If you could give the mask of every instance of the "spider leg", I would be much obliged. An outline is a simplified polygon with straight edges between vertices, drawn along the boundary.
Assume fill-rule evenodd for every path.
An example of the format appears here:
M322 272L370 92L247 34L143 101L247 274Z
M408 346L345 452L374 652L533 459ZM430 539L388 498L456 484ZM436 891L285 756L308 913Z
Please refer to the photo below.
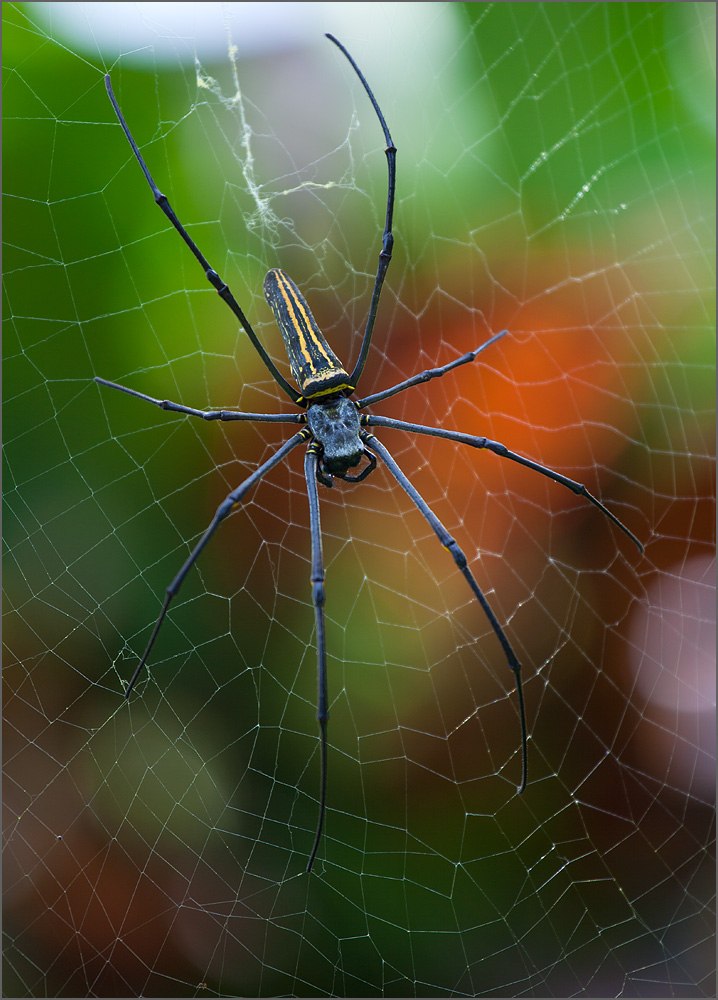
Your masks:
M135 390L104 379L99 377L94 377L96 382L153 404L164 410L176 412L201 418L205 420L235 421L239 420L257 422L296 423L306 423L306 416L303 412L294 414L266 414L248 413L229 410L200 410L166 400L160 400Z
M589 501L617 526L636 545L640 553L644 552L643 545L630 529L602 503L588 491L585 486L542 465L511 451L502 444L487 438L423 425L419 425L395 419L372 415L362 416L363 426L379 426L403 430L413 433L450 440L477 448L490 451L499 456L508 459L543 475Z
M527 782L527 734L524 702L521 679L521 665L505 633L468 566L465 554L402 471L386 448L371 434L365 431L361 435L366 445L377 454L429 524L443 546L449 551L485 614L501 645L508 664L514 675L518 700L521 732L522 762L522 774L518 792L523 793Z
M221 523L243 499L246 493L258 483L268 471L281 462L290 451L310 436L308 429L304 428L283 444L271 457L244 480L236 489L229 493L225 500L218 507L209 525L176 576L167 588L163 605L149 641L125 692L125 697L128 698L148 658L172 600L176 595L189 571L214 534Z
M473 351L468 352L459 358L441 367L432 369L426 370L388 389L367 397L358 401L357 405L359 409L385 399L416 385L424 383L436 378L441 377L457 367L473 361L481 352L507 334L508 330L504 330L489 339Z
M106 89L116 115L135 156L143 172L157 204L180 235L204 271L207 279L236 316L271 375L293 402L297 403L301 395L289 384L276 367L260 342L251 325L226 284L218 274L210 265L178 219L166 196L160 192L138 148L120 109L112 89L109 73L105 78Z
M329 716L327 687L326 642L324 610L325 597L323 557L317 479L319 446L313 441L307 449L305 457L305 474L309 504L311 545L311 572L312 598L315 614L317 638L318 684L317 718L320 729L320 788L318 820L312 848L306 868L307 874L311 871L321 839L325 815L327 782L327 725Z
M391 261L394 241L392 229L396 179L396 150L387 125L378 103L364 76L348 51L333 35L327 33L326 37L335 44L349 61L362 84L374 108L383 131L386 143L386 153L388 172L388 185L385 224L382 236L382 243L369 312L358 360L350 377L350 384L355 387L360 378L365 366L370 345L381 293L388 267Z

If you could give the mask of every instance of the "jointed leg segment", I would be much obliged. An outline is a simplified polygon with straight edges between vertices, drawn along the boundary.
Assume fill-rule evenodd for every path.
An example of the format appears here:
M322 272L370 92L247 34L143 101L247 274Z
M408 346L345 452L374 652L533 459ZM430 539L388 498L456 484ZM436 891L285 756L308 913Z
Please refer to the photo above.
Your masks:
M307 448L304 465L310 516L312 601L315 613L318 669L318 685L317 718L320 729L320 793L318 822L312 848L306 869L307 873L311 871L321 838L325 814L327 779L327 726L329 717L327 683L326 640L324 608L325 598L323 557L317 479L319 458L317 445L313 441Z
M468 566L465 554L402 471L386 448L372 435L365 431L362 435L362 439L379 457L422 514L442 544L451 554L457 566L465 578L499 640L510 668L514 674L519 704L522 746L522 776L518 791L523 793L527 780L527 737L523 695L521 681L521 666L501 626Z
M305 428L294 435L286 442L264 463L255 470L240 486L233 490L219 506L207 528L178 573L167 588L163 606L146 648L130 681L125 692L125 697L128 697L142 670L149 656L172 599L175 597L189 571L222 522L242 500L248 491L257 484L267 472L282 461L291 450L309 438L309 431Z
M360 400L357 405L361 409L390 397L414 386L425 383L435 378L439 378L458 367L474 361L479 354L507 334L506 329L490 338L476 349L440 367L426 370L388 389L384 390Z
M550 479L589 501L626 534L642 553L643 546L636 536L604 504L591 494L585 486L548 468L509 450L504 444L486 438L424 425L420 425L376 415L367 415L362 418L363 425L398 429L417 434L463 443L478 449L487 450L532 470Z
M209 421L217 420L225 422L232 421L242 421L288 423L306 423L306 416L304 412L289 414L266 414L248 413L230 410L201 410L167 400L160 400L135 390L99 377L94 377L96 382L153 404L164 410L197 417Z

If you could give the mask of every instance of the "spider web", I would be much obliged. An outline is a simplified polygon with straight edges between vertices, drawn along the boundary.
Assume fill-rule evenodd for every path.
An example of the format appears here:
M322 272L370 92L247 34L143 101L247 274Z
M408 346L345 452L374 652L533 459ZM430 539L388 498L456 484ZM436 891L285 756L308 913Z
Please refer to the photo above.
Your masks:
M5 5L5 574L5 996L714 996L713 841L715 728L714 435L714 4L405 4L223 5L201 4L217 49L208 52L199 28L168 30L151 5ZM376 407L378 413L491 437L588 485L646 544L644 557L596 509L532 472L455 444L386 431L379 436L461 546L523 663L529 737L529 788L519 797L520 745L515 685L496 640L452 561L416 510L380 467L363 484L320 489L326 575L330 705L328 818L314 873L303 874L316 823L319 765L307 502L299 453L270 473L226 523L183 584L129 705L122 697L172 579L220 501L288 436L286 426L205 423L165 412L93 383L95 375L191 406L291 412L291 408L154 203L106 99L105 71L158 184L235 295L278 365L287 364L260 285L269 266L283 266L300 285L338 356L356 359L373 282L387 190L381 130L352 70L320 35L330 29L349 47L376 92L398 148L396 244L360 396L457 357L505 327L510 333L472 364ZM100 34L92 7L120 8L120 27L138 16L146 35ZM78 8L85 38L69 36L60 8ZM312 31L291 28L289 8L300 8Z

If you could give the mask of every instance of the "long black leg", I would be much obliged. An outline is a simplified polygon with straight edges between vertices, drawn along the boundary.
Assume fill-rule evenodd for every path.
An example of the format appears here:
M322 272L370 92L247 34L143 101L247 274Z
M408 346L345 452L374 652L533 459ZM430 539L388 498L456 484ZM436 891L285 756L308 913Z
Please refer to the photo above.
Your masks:
M522 756L522 774L518 792L523 793L527 782L527 737L524 702L521 680L521 665L504 631L469 568L465 554L402 471L386 448L372 435L367 432L361 432L362 439L382 460L396 480L411 499L437 536L442 545L450 552L457 566L467 581L495 633L498 638L509 666L515 677L520 719Z
M376 403L416 385L428 382L432 379L441 377L457 367L473 361L481 352L507 334L508 330L504 330L493 336L478 348L441 367L432 369L426 370L390 388L367 397L358 401L357 405L359 409Z
M203 269L207 279L238 319L271 375L293 402L297 403L301 397L300 393L289 384L276 367L257 337L245 315L234 298L229 288L210 265L178 219L166 196L160 192L136 144L123 116L113 92L109 75L105 75L106 88L112 105L129 143L151 189L156 203L180 235Z
M325 815L327 783L327 727L329 715L328 707L325 627L324 608L325 598L323 557L317 480L318 460L318 446L313 443L308 446L305 458L305 474L309 504L311 545L311 573L312 599L315 612L318 667L318 685L317 718L320 729L320 788L318 820L313 845L306 868L307 874L311 871L321 839Z
M385 222L382 238L382 245L367 322L358 359L350 378L350 384L356 387L365 366L370 345L381 293L387 270L391 260L394 241L392 228L396 180L396 150L386 122L376 99L364 76L348 51L333 35L327 33L326 37L336 45L349 61L362 84L373 106L381 125L386 143L385 153L387 158L388 176L388 189Z
M167 589L162 609L152 632L150 639L125 692L125 697L129 697L130 693L140 674L149 656L171 601L176 595L189 571L222 522L241 501L247 492L258 483L265 474L282 461L289 452L310 436L308 429L304 428L286 442L264 463L260 466L238 487L230 493L217 509L208 527Z
M419 425L391 418L373 415L362 415L363 426L379 426L403 430L412 433L450 440L477 448L490 451L499 456L508 459L543 475L589 501L626 534L643 554L645 548L638 539L608 508L589 492L585 486L548 468L509 450L503 444L486 438L424 425Z
M94 377L96 382L153 404L164 410L199 417L205 420L266 422L285 423L306 423L306 416L304 412L292 414L266 414L248 413L229 410L200 410L166 400L160 400L135 390L99 377Z

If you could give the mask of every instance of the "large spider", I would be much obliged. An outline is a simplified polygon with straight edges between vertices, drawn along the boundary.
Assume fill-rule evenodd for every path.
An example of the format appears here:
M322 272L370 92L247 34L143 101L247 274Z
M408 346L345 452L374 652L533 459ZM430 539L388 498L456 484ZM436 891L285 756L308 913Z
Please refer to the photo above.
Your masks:
M396 149L380 108L368 84L351 55L333 35L326 34L350 62L374 108L385 137L388 168L388 189L382 245L369 311L359 356L349 375L321 333L304 297L286 273L276 268L267 272L263 288L285 341L291 372L299 391L283 377L263 347L230 290L202 254L176 216L166 197L159 191L130 132L113 93L109 75L104 80L116 115L158 204L201 265L209 281L237 318L272 376L301 412L293 414L262 414L220 410L201 410L153 397L98 377L95 381L171 411L214 421L257 421L300 424L302 428L228 495L168 588L159 617L124 695L128 697L150 654L170 604L196 560L223 521L266 474L300 444L307 443L304 465L310 517L312 599L316 621L318 668L318 719L320 730L320 779L318 820L306 871L311 871L321 839L326 807L328 707L324 608L325 592L318 490L317 483L331 488L333 476L354 483L362 482L376 467L378 457L406 492L455 561L496 634L515 679L521 728L522 772L518 792L525 790L527 779L527 738L520 663L507 637L468 566L466 556L385 448L367 428L386 427L449 440L486 450L538 472L594 504L643 551L637 537L581 484L511 451L502 444L490 439L365 413L367 407L407 389L443 375L474 360L478 354L505 334L503 330L475 349L439 368L426 370L390 388L361 399L352 399L368 357L380 297L393 249L392 221L395 195ZM366 465L353 475L349 473L366 460Z

